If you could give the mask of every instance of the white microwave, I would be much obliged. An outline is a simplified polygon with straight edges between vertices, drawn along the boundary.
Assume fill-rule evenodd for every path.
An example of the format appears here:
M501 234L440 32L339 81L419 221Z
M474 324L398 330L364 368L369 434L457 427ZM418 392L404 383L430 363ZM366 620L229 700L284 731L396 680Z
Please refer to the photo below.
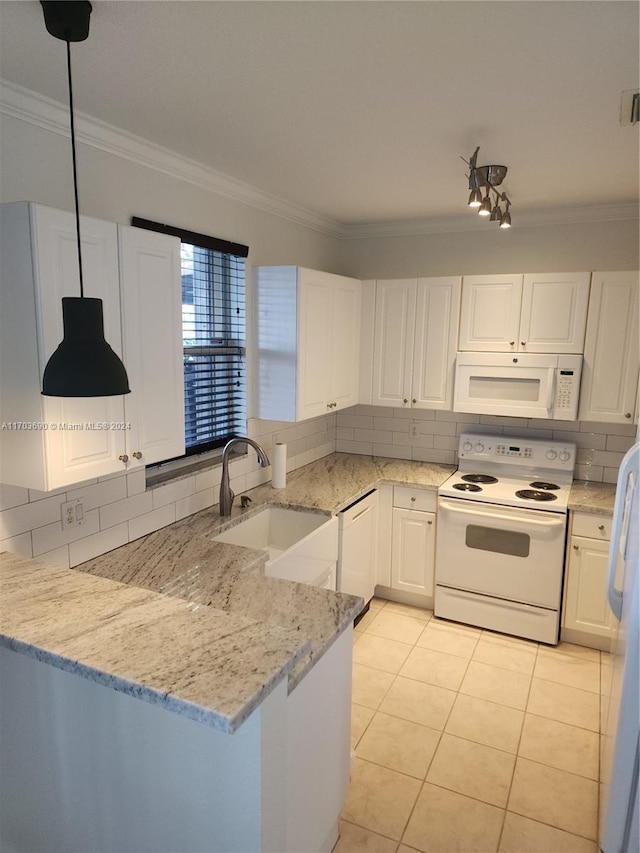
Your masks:
M458 352L456 360L453 410L460 412L570 421L576 420L582 367L582 355L564 355L521 353L480 353Z

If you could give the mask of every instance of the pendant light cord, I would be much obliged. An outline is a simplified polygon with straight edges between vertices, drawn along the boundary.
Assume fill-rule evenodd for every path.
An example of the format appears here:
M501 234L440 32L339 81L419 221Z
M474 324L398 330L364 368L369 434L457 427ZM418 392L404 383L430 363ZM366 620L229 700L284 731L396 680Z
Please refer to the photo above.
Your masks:
M82 257L81 248L80 225L76 156L75 127L71 67L71 59L70 42L66 40L67 52L67 62L70 110L70 123L72 154L74 194L78 258L80 287L80 296L84 297Z

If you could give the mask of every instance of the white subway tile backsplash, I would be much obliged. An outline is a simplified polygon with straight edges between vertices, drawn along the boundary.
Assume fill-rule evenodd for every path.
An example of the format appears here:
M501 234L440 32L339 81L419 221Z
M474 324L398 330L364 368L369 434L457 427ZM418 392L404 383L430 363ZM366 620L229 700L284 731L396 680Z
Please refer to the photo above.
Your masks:
M69 501L82 498L85 512L104 505L109 504L127 497L127 479L126 475L122 475L116 478L113 478L100 482L71 490L67 492L67 500Z
M484 424L480 424L456 423L456 435L459 435L470 432L480 434L502 435L503 431L500 427Z
M434 449L449 450L457 452L459 443L459 440L457 436L447 435L435 435L433 445Z
M355 432L356 440L366 442L391 444L393 440L393 434L391 431L368 429L357 429Z
M29 501L33 502L45 499L46 498L65 494L67 487L62 487L57 489L48 491L43 491L36 489L28 489L29 497ZM93 480L89 482L97 482Z
M633 437L636 435L636 426L632 424L607 424L603 423L582 421L580 424L580 430L584 432L596 432Z
M403 431L409 433L410 423L409 419L399 419L386 416L388 417L374 417L374 429L396 432Z
M29 489L10 485L0 484L0 511L14 507L28 502L29 498Z
M222 468L220 464L215 467L195 474L195 492L198 492L208 488L218 488L221 482Z
M431 421L435 420L435 414L434 410L411 408L412 407L395 408L391 410L393 413L393 417L403 419L407 418L412 419L426 421Z
M377 456L388 457L403 459L412 459L412 447L406 446L383 444L377 444L373 443L373 455Z
M602 481L606 483L617 483L618 473L619 468L611 468L605 467L603 473Z
M553 433L551 429L537 429L514 427L510 427L507 432L511 436L524 437L524 438L528 437L532 439L553 439Z
M157 509L170 503L174 503L195 493L195 476L191 476L173 482L169 482L161 484L151 489L153 508Z
M169 504L153 511L129 520L128 524L129 530L129 542L155 531L172 523L176 520L176 513L175 504Z
M123 523L101 531L69 544L69 558L70 568L75 566L127 543L129 539L128 523Z
M99 522L99 513L98 508L85 513L83 525L63 528L61 518L53 523L32 530L33 553L34 557L95 533L100 529Z
M456 421L457 423L476 424L480 422L480 415L476 414L436 410L435 415L435 420Z
M448 464L454 464L456 460L456 454L452 451L432 449L433 448L423 448L415 447L413 450L412 458L417 461L423 461Z
M152 493L150 491L130 497L113 504L110 504L100 508L100 529L105 529L109 527L115 526L135 517L150 512L153 507Z
M457 424L452 420L450 421L444 421L424 422L420 424L419 431L421 434L442 435L448 435L455 436Z
M57 520L61 523L61 505L65 500L65 496L56 495L45 499L7 509L0 512L0 539L10 538L19 534L51 523Z
M605 449L611 451L616 451L626 453L634 443L634 437L630 436L608 435L606 438L606 444Z
M126 474L127 488L127 496L131 497L135 495L143 493L146 489L146 474L144 468L141 468Z
M603 467L599 466L595 466L589 463L585 464L577 463L574 470L574 479L597 482L603 482Z
M373 429L373 416L355 415L338 413L337 423L339 427L353 427L357 429Z
M574 432L561 430L553 430L553 440L572 442L579 448L592 449L604 449L606 445L606 435L601 433L585 432L578 431Z
M57 548L39 555L37 559L46 564L68 569L70 566L69 545L64 545Z
M525 418L485 415L480 415L480 424L484 424L488 425L501 427L503 430L509 427L518 427L525 428L529 426L529 419Z
M27 558L33 557L32 548L31 532L29 531L6 539L0 540L0 551L6 551Z
M336 430L336 439L340 440L344 440L353 441L355 431L353 427L346 427L338 426Z
M372 455L372 444L363 442L340 440L336 442L336 452L352 453L362 455Z
M195 493L176 502L176 521L212 506L218 502L218 494L214 493L214 489L210 488Z

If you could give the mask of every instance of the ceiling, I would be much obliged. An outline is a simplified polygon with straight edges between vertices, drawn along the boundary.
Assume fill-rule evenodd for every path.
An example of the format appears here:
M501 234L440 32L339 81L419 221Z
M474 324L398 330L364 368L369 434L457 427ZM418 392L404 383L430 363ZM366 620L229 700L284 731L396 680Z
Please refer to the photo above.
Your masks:
M464 162L479 144L478 164L501 163L509 169L503 187L512 199L515 225L518 212L638 202L638 127L620 126L620 91L639 87L639 3L633 2L493 0L388 0L221 2L139 2L94 0L89 40L72 46L76 109L161 146L274 197L343 225L469 216ZM3 0L0 4L0 78L67 104L65 47L46 32L40 2Z

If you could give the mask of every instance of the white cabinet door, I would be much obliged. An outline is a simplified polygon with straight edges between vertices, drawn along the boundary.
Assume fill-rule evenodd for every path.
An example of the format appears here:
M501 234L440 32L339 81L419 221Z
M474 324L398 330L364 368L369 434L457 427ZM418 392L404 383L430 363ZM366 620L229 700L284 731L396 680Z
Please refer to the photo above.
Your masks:
M609 542L574 536L570 540L567 567L566 596L563 623L562 627L600 636L613 636L615 620L607 600L607 570Z
M184 454L185 445L184 395L180 261L180 238L126 226L118 226L121 290L123 314L124 359L132 392L125 399L125 416L130 428L126 431L128 467L135 468Z
M331 338L330 342L331 374L329 400L333 405L333 411L353 406L358 402L361 300L361 282L346 277L332 276L332 311L330 325Z
M518 339L518 347L520 351L540 353L583 353L589 295L590 273L565 273L563 274L548 274L524 275L521 321Z
M323 415L354 404L358 401L359 378L361 282L351 278L290 266L277 267L258 267L257 272L257 393L257 416L265 419L295 421Z
M330 337L333 297L331 285L325 273L301 269L299 281L299 310L298 319L299 337L298 404L297 419L305 419L322 415L327 413L331 395L332 357L330 346Z
M80 295L75 220L73 214L27 203L13 203L2 206L2 300L1 321L2 421L31 422L37 429L15 432L3 429L0 440L0 481L47 491L123 470L125 465L119 458L125 451L125 430L110 429L111 424L125 422L123 396L95 398L61 398L40 396L41 380L46 363L63 338L61 298ZM105 338L117 354L122 355L116 225L81 216L81 229L85 296L103 299Z
M417 281L413 280L395 280L377 281L376 290L375 330L372 404L377 405L407 407L411 405L411 390Z
M412 406L416 408L441 409L450 410L452 405L454 371L460 303L461 281L459 277L418 279L417 291L412 380Z
M373 597L376 580L377 530L378 499L376 490L340 515L339 556L338 585L339 591L362 597L366 603Z
M435 535L435 513L393 508L392 556L392 588L434 598L434 557Z
M639 326L638 322L639 302L639 279L637 271L624 272L603 272L593 273L592 278L582 377L579 419L589 421L631 424L634 420L640 363Z
M484 276L464 276L462 290L459 343L458 348L463 351L517 351L521 308L523 280L523 275L504 275Z

